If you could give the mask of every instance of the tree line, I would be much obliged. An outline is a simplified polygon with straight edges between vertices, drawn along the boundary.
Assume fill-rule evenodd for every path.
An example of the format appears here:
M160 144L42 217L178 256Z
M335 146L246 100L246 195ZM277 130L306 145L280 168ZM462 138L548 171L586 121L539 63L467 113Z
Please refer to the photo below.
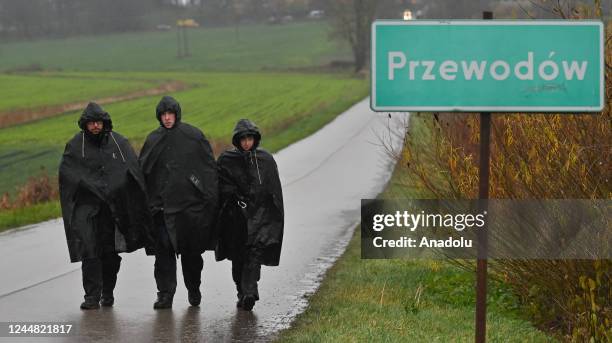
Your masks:
M154 0L34 0L23 1L19 0L0 0L0 36L21 39L29 39L47 37L62 37L80 34L96 34L121 31L128 31L142 29L142 18L144 13L143 9L153 4Z
M161 25L174 25L178 19L191 18L206 26L232 24L239 22L260 22L267 21L271 18L291 16L297 18L306 17L311 10L324 8L326 1L318 0L26 0L0 0L0 38L18 39L16 40L58 37L66 37L76 35L91 35L140 30L152 30Z

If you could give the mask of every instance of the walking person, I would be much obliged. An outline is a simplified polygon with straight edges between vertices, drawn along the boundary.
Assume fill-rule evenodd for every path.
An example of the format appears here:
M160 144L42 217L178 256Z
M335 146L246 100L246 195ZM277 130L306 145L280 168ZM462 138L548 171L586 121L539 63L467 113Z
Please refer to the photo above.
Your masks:
M120 266L121 258L118 253L131 252L154 243L151 230L152 221L148 210L143 176L139 167L137 157L127 139L113 131L111 116L96 103L89 103L77 123L81 130L66 145L59 168L59 181L60 199L65 230L71 262L82 262L82 278L85 294L81 309L97 309L101 306L114 306L114 291Z
M149 207L153 215L156 234L154 274L158 290L157 300L154 304L155 309L171 308L177 284L176 275L176 258L180 256L184 280L188 293L188 301L193 306L199 306L201 299L200 283L203 266L202 253L206 250L213 250L216 243L216 235L214 231L214 223L217 215L218 185L216 165L211 147L201 130L183 122L180 104L171 96L164 96L156 107L156 117L160 126L148 135L140 155L140 163L145 177L149 199Z
M261 139L261 133L255 124L247 119L241 119L235 126L232 139L234 149L226 151L218 158L220 198L221 206L218 225L219 229L219 240L216 251L216 259L220 261L226 258L232 261L232 276L236 286L238 299L237 306L249 312L259 299L258 284L260 277L261 265L274 266L279 265L284 226L284 214L282 190L276 163L271 154L258 147Z

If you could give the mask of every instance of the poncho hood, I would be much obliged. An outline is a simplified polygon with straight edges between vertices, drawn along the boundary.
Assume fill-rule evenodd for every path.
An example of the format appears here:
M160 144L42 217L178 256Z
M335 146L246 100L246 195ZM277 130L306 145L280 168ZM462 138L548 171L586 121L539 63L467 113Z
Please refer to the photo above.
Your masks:
M261 134L258 127L251 121L247 119L240 119L237 123L233 131L232 143L237 149L242 150L240 143L240 138L250 135L254 137L254 144L251 150L255 150L259 145L261 138Z
M81 130L85 131L87 130L86 126L87 122L102 121L104 124L104 131L108 132L112 131L112 121L110 115L98 104L94 102L90 102L82 113L78 121L78 125Z
M179 103L173 97L169 96L164 96L157 105L156 110L156 117L159 122L163 126L161 119L161 115L166 112L175 113L176 117L176 121L175 126L181 121L181 108Z

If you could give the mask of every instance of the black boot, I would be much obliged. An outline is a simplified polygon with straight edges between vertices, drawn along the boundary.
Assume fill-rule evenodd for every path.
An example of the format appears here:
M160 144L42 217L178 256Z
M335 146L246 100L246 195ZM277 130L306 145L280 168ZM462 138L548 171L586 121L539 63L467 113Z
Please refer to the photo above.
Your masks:
M173 299L173 295L172 295L168 293L164 293L158 292L157 295L158 296L157 300L154 304L154 309L167 309L172 308Z
M103 256L102 261L102 274L103 278L102 289L102 294L100 304L105 307L110 307L114 305L114 298L113 293L117 280L117 275L119 271L120 267L121 257L115 253L110 253Z
M199 306L202 298L200 290L199 289L197 290L192 290L194 291L188 290L188 300L191 306Z
M81 309L86 310L98 309L100 308L99 299L95 298L96 297L85 296L85 300L80 306Z
M81 309L86 310L98 309L100 306L99 302L102 289L102 267L101 260L97 258L93 258L91 259L84 259L82 262L82 273L83 287L85 292L84 301L80 306Z
M100 305L106 307L112 307L114 304L114 297L112 293L110 294L102 294Z
M202 297L200 292L201 276L203 265L203 260L201 254L181 254L181 263L185 285L188 291L188 300L191 306L199 306Z
M257 300L259 300L257 283L260 278L260 273L261 267L254 253L249 252L247 255L247 259L242 268L242 272L240 278L240 287L239 289L243 295L242 305L242 309L248 311L252 310Z
M242 310L243 309L247 311L251 311L253 308L255 304L256 300L254 296L253 296L248 295L243 298Z
M237 296L238 300L236 304L236 305L238 308L242 308L243 306L243 302L244 298L242 294L240 293L238 293Z

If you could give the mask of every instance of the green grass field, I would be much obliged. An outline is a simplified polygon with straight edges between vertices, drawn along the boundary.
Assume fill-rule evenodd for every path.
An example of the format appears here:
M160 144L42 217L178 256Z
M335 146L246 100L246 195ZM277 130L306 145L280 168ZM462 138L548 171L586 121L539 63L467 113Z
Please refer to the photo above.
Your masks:
M103 73L60 73L57 77L90 77L104 81L121 77L127 80L180 80L191 87L171 94L181 103L184 121L201 128L212 142L216 152L231 144L231 133L236 121L242 118L249 118L259 125L263 133L262 146L271 151L275 151L314 132L350 106L365 97L369 91L365 80L340 75L272 73ZM79 130L76 124L80 112L70 112L46 119L6 128L0 130L0 194L5 192L14 193L17 186L24 184L29 177L39 174L43 167L50 175L57 175L57 170L65 143ZM147 134L159 125L155 118L155 107L161 96L147 96L133 100L114 103L104 106L111 115L115 130L129 138L135 147L140 147ZM22 216L23 220L20 225L59 216L59 212L49 215L53 211L46 211L37 216ZM0 216L0 228L15 227L15 215L9 219Z
M34 64L46 69L57 69L65 71L257 71L264 69L284 70L290 68L301 68L327 64L334 59L348 60L352 58L349 46L329 39L329 26L325 21L295 23L284 25L248 25L240 26L237 35L234 27L207 28L189 29L188 33L191 57L177 59L177 34L175 30L163 32L142 32L27 42L17 42L0 45L0 71L28 68Z
M179 100L183 108L183 120L201 128L211 141L217 153L229 144L232 127L239 118L249 117L260 126L264 134L263 147L275 151L314 132L347 108L368 94L367 82L341 73L317 74L311 72L335 59L350 60L351 56L348 46L329 39L329 26L325 21L292 23L285 25L243 25L237 29L230 27L189 29L191 57L176 58L176 31L141 32L0 44L0 118L21 112L28 112L21 124L0 128L0 194L7 192L13 195L29 178L40 174L41 170L55 177L65 142L79 130L75 124L81 111L40 114L41 110L103 98L114 98L131 93L140 94L135 98L111 101L103 107L111 114L116 131L128 137L136 148L140 147L147 134L158 126L153 112L161 95L147 95L143 92L166 85L180 83L179 90L167 92ZM0 229L27 224L59 215L57 204L38 208L4 212L0 218ZM296 73L298 69L309 73Z
M244 117L249 117L266 130L269 135L275 134L286 128L289 124L336 107L338 103L344 103L343 108L367 95L367 86L366 81L347 77L309 74L205 73L175 74L148 74L153 78L169 78L185 81L192 84L194 88L172 94L182 104L183 120L199 127L213 140L227 140L236 121ZM68 139L78 130L75 123L80 113L69 113L48 119L0 130L0 146L32 144L55 145ZM158 125L155 119L155 107L160 96L153 96L106 105L105 109L111 114L115 130L127 136L137 145ZM272 150L279 149L275 142L265 144ZM142 76L142 74L130 75L125 78Z
M475 273L443 260L361 260L360 231L358 227L345 253L328 272L318 291L310 298L307 310L299 316L290 329L283 331L278 338L279 342L438 342L474 342ZM551 342L555 340L537 329L521 314L519 304L508 288L501 283L490 281L488 288L487 342ZM385 191L379 198L428 198L417 182L397 167ZM410 144L418 144L422 136L428 134L426 125L422 125L424 119L412 116L410 124L412 140Z
M39 73L24 75L12 75L0 74L0 93L3 97L0 101L0 112L10 116L10 111L17 110L34 109L38 107L59 105L92 99L96 99L123 94L154 87L157 82L147 80L127 79L118 80L114 79L94 79L67 75L61 76L57 74L49 75Z

